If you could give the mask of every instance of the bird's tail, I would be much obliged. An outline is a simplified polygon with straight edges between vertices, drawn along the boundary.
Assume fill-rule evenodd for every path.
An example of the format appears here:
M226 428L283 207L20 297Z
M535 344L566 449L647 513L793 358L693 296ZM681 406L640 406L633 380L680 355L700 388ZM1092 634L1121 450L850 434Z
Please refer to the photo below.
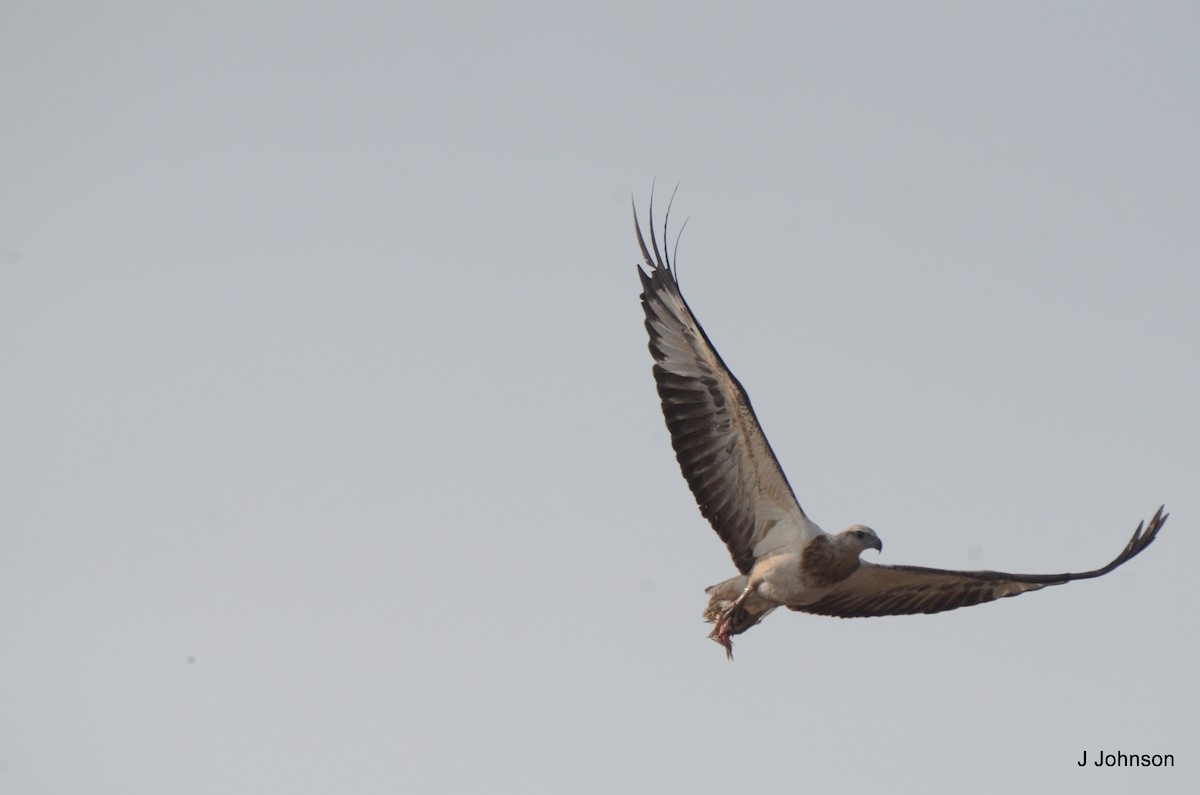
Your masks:
M715 623L723 616L742 593L748 582L747 575L740 575L709 587L704 591L711 596L703 615L707 623ZM752 594L729 617L728 635L741 634L761 622L776 607Z

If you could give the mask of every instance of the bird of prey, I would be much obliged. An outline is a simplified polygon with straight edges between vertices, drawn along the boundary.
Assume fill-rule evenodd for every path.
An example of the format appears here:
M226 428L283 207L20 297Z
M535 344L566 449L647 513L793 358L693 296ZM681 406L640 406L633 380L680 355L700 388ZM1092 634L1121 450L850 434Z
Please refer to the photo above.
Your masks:
M1152 543L1167 518L1162 505L1145 526L1140 522L1122 553L1105 566L1087 572L1025 575L990 571L957 571L902 565L882 565L859 559L868 548L883 552L880 537L869 527L856 524L837 534L826 534L802 510L759 424L746 391L725 364L681 294L670 255L660 253L650 204L648 247L634 206L635 232L647 270L637 267L643 289L641 297L658 395L678 462L702 513L725 544L740 574L705 590L711 596L703 617L714 626L709 637L723 646L732 659L732 637L753 627L778 607L814 614L847 618L941 612L1105 574L1126 563ZM668 229L664 218L664 244Z

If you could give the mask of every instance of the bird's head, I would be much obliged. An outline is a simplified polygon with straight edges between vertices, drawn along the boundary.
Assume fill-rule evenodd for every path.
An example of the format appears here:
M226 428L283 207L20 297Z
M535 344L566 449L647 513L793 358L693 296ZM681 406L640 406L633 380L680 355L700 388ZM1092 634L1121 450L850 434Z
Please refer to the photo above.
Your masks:
M874 530L866 526L856 524L839 533L849 543L857 547L860 553L868 549L874 549L882 553L882 542Z

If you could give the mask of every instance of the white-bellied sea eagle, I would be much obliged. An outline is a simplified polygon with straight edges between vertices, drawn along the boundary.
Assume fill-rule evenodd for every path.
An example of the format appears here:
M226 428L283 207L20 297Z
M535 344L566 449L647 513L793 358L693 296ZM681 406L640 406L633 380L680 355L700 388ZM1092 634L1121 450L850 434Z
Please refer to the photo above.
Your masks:
M956 571L910 566L889 566L859 560L866 549L882 550L882 541L871 528L856 524L837 534L827 534L805 516L759 424L745 390L724 363L680 292L670 257L659 253L651 204L649 248L634 210L635 231L648 272L638 267L655 381L677 460L702 513L725 544L740 574L705 590L711 596L703 617L715 626L710 635L732 657L731 637L752 628L779 606L808 613L846 618L941 612L1109 573L1133 558L1153 541L1168 517L1161 506L1147 524L1140 523L1123 551L1103 568L1077 573L1024 575L990 571Z

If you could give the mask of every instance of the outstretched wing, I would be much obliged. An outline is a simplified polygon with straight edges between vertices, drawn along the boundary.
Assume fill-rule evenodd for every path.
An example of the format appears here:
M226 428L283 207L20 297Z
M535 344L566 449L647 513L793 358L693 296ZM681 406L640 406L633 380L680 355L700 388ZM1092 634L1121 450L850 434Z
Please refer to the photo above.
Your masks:
M918 567L876 565L864 561L856 571L817 602L790 609L816 614L847 618L940 612L982 603L1076 580L1098 577L1111 572L1144 550L1154 539L1168 517L1161 506L1147 525L1139 524L1125 549L1109 564L1093 571L1050 575L1025 575L986 571L952 571Z
M634 207L635 230L649 274L638 267L643 289L641 298L650 339L649 348L655 362L653 371L676 457L700 509L726 545L738 570L747 575L758 557L776 549L799 545L821 531L806 518L757 420L745 390L723 362L681 294L669 258L661 256L653 230L652 207L650 217L650 248L643 237Z

